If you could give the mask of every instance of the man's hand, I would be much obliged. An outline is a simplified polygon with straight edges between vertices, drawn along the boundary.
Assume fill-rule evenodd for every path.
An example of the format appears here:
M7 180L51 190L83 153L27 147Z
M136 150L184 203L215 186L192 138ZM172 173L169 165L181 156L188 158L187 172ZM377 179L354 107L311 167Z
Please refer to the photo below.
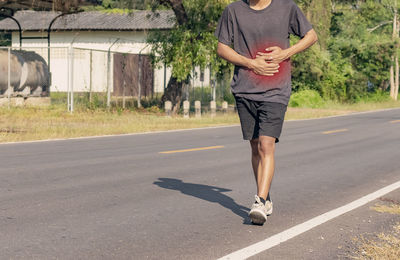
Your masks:
M279 72L279 65L275 63L266 62L265 57L261 56L254 59L253 59L250 66L249 67L253 72L259 75L266 76L272 76L277 73Z
M217 54L224 59L238 66L244 67L250 69L255 73L259 75L268 76L272 76L279 71L279 65L275 63L270 62L266 62L265 57L259 57L255 59L248 58L239 54L235 51L229 46L220 42L219 41L217 50Z
M279 64L290 57L289 53L287 50L283 50L279 47L278 46L274 46L266 49L266 51L269 53L258 52L256 57L258 58L262 57L265 61L277 64Z

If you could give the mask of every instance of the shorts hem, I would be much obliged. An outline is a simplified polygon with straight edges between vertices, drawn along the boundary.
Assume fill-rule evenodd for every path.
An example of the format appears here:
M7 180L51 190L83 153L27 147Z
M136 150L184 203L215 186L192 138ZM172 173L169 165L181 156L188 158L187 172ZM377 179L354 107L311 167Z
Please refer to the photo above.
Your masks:
M259 135L262 136L266 136L270 137L275 138L275 143L279 143L280 139L280 138L275 136L269 135ZM248 137L243 137L243 140L248 141L249 141L259 138L259 136L255 137L250 137L252 138Z

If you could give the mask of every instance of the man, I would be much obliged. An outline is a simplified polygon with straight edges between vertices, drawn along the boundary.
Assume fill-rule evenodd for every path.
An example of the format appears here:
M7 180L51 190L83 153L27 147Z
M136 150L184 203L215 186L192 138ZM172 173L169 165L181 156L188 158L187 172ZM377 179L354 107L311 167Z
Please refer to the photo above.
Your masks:
M234 75L231 85L232 93L234 94L242 128L243 138L250 141L251 149L251 161L257 186L257 195L249 213L252 223L262 225L267 220L267 216L272 213L273 205L269 196L269 192L274 172L274 159L275 145L279 140L285 115L291 92L291 75L289 58L313 45L317 40L317 35L308 21L297 5L291 0L239 0L227 6L223 13L214 35L219 39L217 52L219 56L235 65ZM298 36L302 39L296 44L290 47L289 37L290 33Z

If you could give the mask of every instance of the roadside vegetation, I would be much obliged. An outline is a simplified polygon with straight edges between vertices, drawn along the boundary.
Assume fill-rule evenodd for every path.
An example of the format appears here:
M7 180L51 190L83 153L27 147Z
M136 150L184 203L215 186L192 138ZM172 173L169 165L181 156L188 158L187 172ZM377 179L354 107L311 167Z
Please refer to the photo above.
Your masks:
M105 0L98 6L85 9L119 13L135 12L135 10L148 10L171 9L176 14L177 24L171 31L151 31L147 40L153 47L151 54L154 62L161 62L172 68L172 74L164 95L146 98L141 101L143 108L138 109L136 100L128 98L124 100L114 98L112 108L107 108L104 94L75 94L73 115L67 112L66 97L65 93L52 93L52 106L45 108L0 108L0 142L130 133L234 124L239 124L238 116L232 112L225 114L219 113L215 118L211 118L207 110L212 91L210 87L190 89L189 99L193 107L194 100L201 100L205 113L201 119L182 119L180 104L184 99L185 88L192 78L193 66L211 67L213 83L216 87L216 98L217 106L221 107L223 101L228 101L233 112L234 99L228 88L232 75L232 67L216 55L217 41L213 35L217 23L223 9L234 0ZM365 1L333 0L295 0L313 25L319 36L319 42L307 51L293 57L293 93L286 119L305 119L347 114L353 112L400 107L400 102L393 101L397 95L393 95L395 89L399 41L397 28L393 26L398 20L400 0ZM173 101L175 115L170 118L163 116L163 102L167 100ZM0 44L10 45L9 35L1 34ZM292 44L299 39L291 38Z
M157 100L147 100L143 102L144 108L138 109L135 102L131 100L126 100L126 109L122 108L120 99L117 103L114 99L112 108L108 109L104 106L105 99L101 96L94 96L92 102L88 102L87 97L76 97L74 113L67 112L65 101L63 95L57 94L53 98L51 107L13 107L9 109L5 106L0 108L0 142L7 142L64 138L117 134L121 134L181 129L239 124L239 120L232 103L228 113L218 112L216 117L212 118L206 109L201 118L195 118L193 109L190 119L184 119L181 114L170 117L165 116L164 111L157 106ZM355 112L400 107L400 102L393 101L388 98L377 101L373 99L356 103L350 103L344 104L331 101L304 103L289 107L286 116L286 120L316 118L347 114Z
M399 29L395 26L399 21L400 0L384 0L380 1L370 0L359 1L353 0L295 0L313 25L319 36L319 42L308 50L292 58L293 70L293 92L298 93L310 90L315 92L325 101L329 100L336 103L356 103L361 101L366 102L373 96L378 96L382 94L390 94L393 100L398 94L398 75ZM213 35L217 23L223 9L234 0L106 0L96 9L103 10L142 9L152 10L159 9L171 9L176 14L177 20L176 26L172 30L166 31L150 31L147 41L152 44L152 57L154 62L166 64L172 68L172 75L162 101L170 100L173 104L173 111L178 113L182 100L182 90L193 75L192 70L194 66L212 67L212 76L219 85L229 84L233 67L216 55L216 49L217 41ZM298 39L293 37L290 42L295 43Z
M350 256L351 259L364 260L396 260L400 259L400 222L391 228L393 229L388 233L383 233L375 234L369 237L361 236L355 239L356 245L357 243L357 248L354 255ZM381 213L393 214L399 216L400 216L400 202L393 202L387 205L385 204L378 204L371 208L371 209Z

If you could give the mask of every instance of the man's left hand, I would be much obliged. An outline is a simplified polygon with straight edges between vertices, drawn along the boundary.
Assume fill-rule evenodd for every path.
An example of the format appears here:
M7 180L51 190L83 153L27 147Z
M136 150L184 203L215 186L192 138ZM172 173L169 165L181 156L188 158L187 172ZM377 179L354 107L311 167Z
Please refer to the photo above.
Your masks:
M256 57L262 57L268 62L272 63L279 64L290 57L290 56L287 50L283 50L279 47L278 46L274 46L266 49L266 51L269 53L258 52Z

